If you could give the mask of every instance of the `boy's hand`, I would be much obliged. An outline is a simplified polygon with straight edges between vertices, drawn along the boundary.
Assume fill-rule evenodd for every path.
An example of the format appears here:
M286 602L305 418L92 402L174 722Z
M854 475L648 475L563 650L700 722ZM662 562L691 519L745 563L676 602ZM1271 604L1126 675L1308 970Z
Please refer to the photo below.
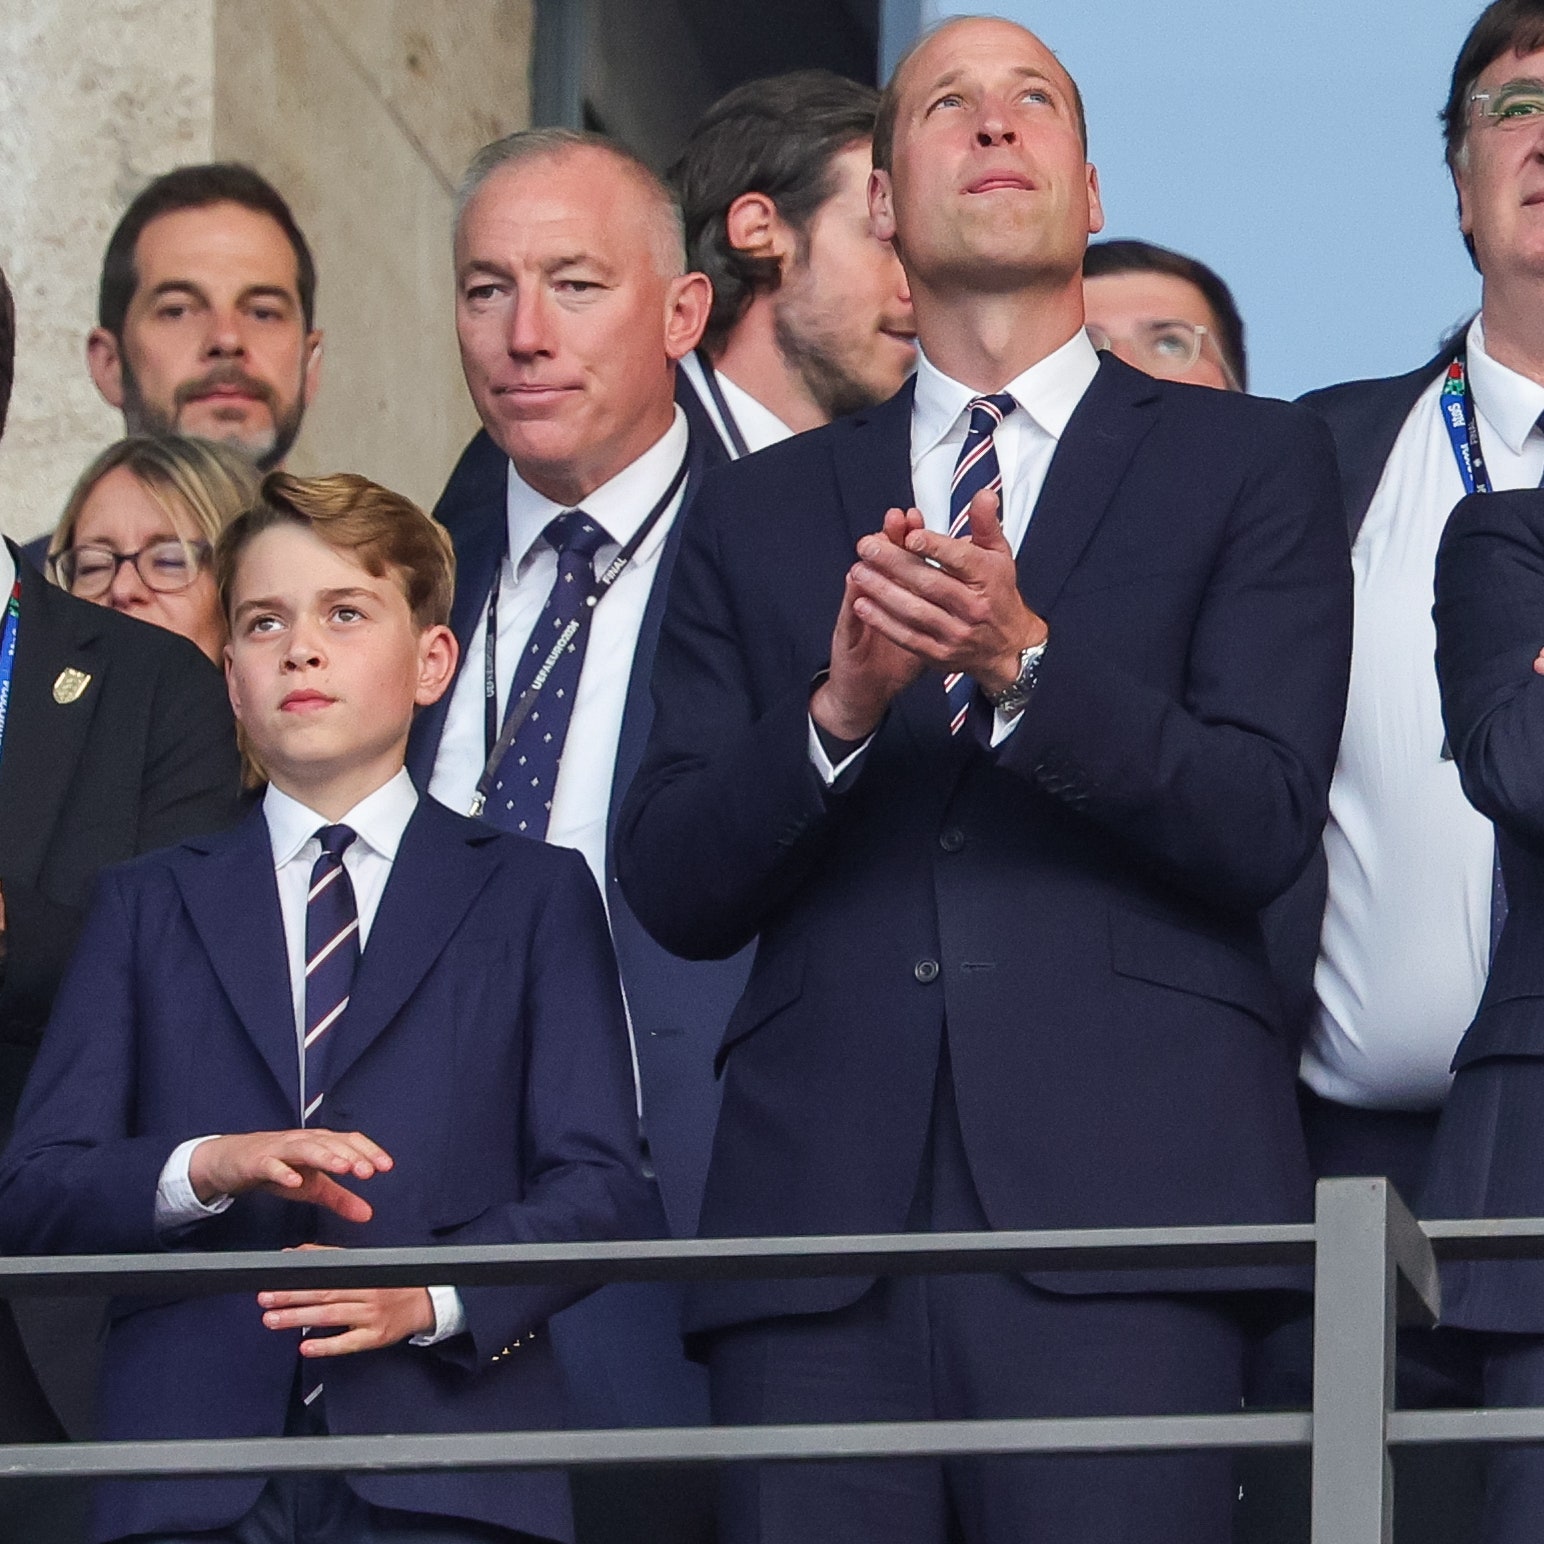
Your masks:
M259 1189L296 1201L322 1205L349 1222L368 1222L374 1213L369 1204L330 1177L348 1175L362 1182L393 1167L393 1160L382 1148L361 1133L338 1133L320 1128L221 1136L198 1144L190 1156L189 1179L196 1195L206 1205L221 1196L233 1196Z
M385 1348L412 1336L433 1332L437 1320L427 1288L375 1289L349 1287L340 1289L262 1292L258 1296L265 1326L273 1330L328 1329L342 1332L302 1339L300 1355L311 1358L332 1357ZM309 1244L298 1247L306 1251L327 1247Z

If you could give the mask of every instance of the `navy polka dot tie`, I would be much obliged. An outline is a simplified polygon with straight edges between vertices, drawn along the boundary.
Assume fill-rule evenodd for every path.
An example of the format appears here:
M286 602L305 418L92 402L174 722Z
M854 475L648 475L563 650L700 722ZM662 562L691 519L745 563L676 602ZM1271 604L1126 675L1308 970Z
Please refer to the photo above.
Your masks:
M594 556L610 538L603 529L578 509L558 515L543 533L559 555L557 576L513 680L505 711L518 702L533 682L567 626L578 623L569 644L552 667L533 706L497 770L482 817L501 828L541 840L546 836L561 759L578 688L594 607Z

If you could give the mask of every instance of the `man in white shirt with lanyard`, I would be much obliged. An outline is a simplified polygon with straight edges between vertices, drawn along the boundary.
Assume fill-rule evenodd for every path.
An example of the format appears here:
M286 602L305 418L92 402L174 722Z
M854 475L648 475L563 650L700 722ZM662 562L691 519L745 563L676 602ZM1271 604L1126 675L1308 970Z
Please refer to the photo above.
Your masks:
M1484 282L1482 310L1430 363L1403 377L1335 386L1307 397L1335 434L1352 540L1356 588L1354 660L1347 713L1321 858L1271 914L1273 954L1302 1049L1301 1094L1310 1157L1317 1175L1388 1174L1412 1208L1420 1205L1431 1138L1450 1083L1450 1061L1479 1001L1506 903L1497 878L1493 827L1466 801L1446 744L1434 664L1433 573L1438 544L1453 507L1468 492L1538 487L1544 472L1544 41L1542 0L1496 0L1475 23L1457 60L1443 122L1463 236ZM1460 1452L1421 1456L1402 1487L1401 1538L1461 1538L1477 1480L1476 1457ZM1477 1402L1476 1370L1465 1346L1450 1337L1419 1332L1405 1337L1400 1368L1402 1400L1417 1404ZM1293 1348L1273 1347L1260 1397L1273 1404L1306 1399L1310 1373L1305 1325Z
M550 129L518 132L479 151L460 186L455 245L457 330L468 387L484 423L436 508L457 549L457 591L451 622L462 651L458 677L445 697L416 723L407 763L419 786L450 807L529 837L579 849L604 890L628 999L646 1137L674 1232L692 1232L717 1107L711 1056L746 975L746 960L697 967L671 957L646 937L619 896L610 856L611 816L639 761L652 715L648 678L682 513L700 483L708 444L673 398L677 362L697 345L711 303L707 279L687 271L680 215L670 191L630 153L597 136ZM575 1419L588 1426L694 1424L707 1420L703 1375L681 1352L679 1290L664 1283L612 1287L554 1321L553 1336L573 1390ZM576 1475L576 1526L584 1544L702 1538L708 1525L707 1477L684 1471L658 1475Z
M906 278L890 243L877 239L870 227L866 192L878 92L827 71L808 70L746 83L725 95L700 120L669 177L681 196L691 261L713 281L713 303L702 346L682 361L682 374L733 460L892 396L913 366L915 337Z

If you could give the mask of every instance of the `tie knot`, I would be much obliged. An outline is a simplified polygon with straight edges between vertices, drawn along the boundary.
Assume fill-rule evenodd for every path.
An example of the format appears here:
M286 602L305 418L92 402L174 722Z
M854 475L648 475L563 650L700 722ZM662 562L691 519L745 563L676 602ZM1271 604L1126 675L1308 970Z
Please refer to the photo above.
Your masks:
M560 555L572 553L591 559L608 539L607 532L580 509L566 511L554 518L545 529L544 536Z
M335 862L341 860L343 854L356 838L356 832L348 825L338 824L320 828L315 834L321 846L323 854Z
M972 436L991 434L1017 406L1014 398L1008 391L974 398L969 405L971 417L969 432Z

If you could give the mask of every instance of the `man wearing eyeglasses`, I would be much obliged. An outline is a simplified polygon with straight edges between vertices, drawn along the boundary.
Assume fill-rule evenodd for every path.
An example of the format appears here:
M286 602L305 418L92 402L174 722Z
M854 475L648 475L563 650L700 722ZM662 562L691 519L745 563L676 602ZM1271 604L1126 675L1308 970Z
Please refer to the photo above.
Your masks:
M1544 42L1544 0L1495 0L1475 23L1458 57L1443 118L1447 162L1456 187L1461 232L1484 282L1481 313L1430 361L1404 377L1339 385L1308 397L1335 433L1354 552L1356 603L1354 660L1348 707L1322 854L1272 914L1271 945L1302 1049L1300 1092L1310 1156L1319 1176L1383 1173L1417 1206L1456 1047L1478 1004L1504 909L1491 824L1467 803L1446 744L1433 661L1433 574L1437 546L1450 513L1465 493L1539 486L1544 470ZM1472 1359L1454 1338L1419 1333L1405 1342L1400 1397L1407 1403L1469 1403L1478 1398ZM1461 1485L1423 1453L1405 1494L1431 1502L1411 1509L1408 1537L1461 1538L1468 1504ZM1274 1356L1264 1398L1297 1404L1308 1392L1307 1332L1294 1355Z

